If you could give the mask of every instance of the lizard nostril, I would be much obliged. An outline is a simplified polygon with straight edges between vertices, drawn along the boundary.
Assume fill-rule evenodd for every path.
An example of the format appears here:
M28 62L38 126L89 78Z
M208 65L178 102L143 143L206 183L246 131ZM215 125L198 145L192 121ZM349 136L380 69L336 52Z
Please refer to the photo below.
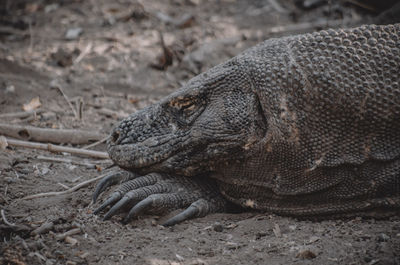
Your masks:
M115 131L114 133L113 131L112 138L112 142L114 142L114 143L119 139L120 133L119 131Z

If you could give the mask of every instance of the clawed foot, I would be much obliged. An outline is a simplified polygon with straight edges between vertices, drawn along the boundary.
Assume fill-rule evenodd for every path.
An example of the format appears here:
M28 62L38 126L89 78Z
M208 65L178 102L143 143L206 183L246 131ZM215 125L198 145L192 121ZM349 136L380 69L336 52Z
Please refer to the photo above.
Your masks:
M219 193L216 186L216 183L205 177L191 177L175 176L153 173L143 176L139 176L133 173L125 171L119 171L108 175L99 182L93 195L93 202L95 202L100 194L108 187L116 184L121 183L118 189L107 198L94 212L96 215L108 207L111 207L104 217L104 220L108 220L113 216L127 209L129 212L122 222L127 223L140 214L145 212L158 213L156 214L165 213L178 209L186 208L185 210L166 221L162 226L170 226L195 217L201 217L214 212L221 212L226 210L227 206L227 202Z

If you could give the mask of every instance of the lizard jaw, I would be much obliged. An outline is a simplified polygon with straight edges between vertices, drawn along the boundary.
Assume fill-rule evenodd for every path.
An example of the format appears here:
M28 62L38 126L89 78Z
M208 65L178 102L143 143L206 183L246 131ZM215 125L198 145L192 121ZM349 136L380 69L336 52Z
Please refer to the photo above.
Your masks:
M132 169L152 168L154 166L161 163L165 160L169 158L177 150L174 148L172 148L173 144L165 144L156 146L149 146L144 143L133 143L135 144L110 145L108 148L108 152L112 160L118 165L123 168ZM168 145L168 147L164 146Z

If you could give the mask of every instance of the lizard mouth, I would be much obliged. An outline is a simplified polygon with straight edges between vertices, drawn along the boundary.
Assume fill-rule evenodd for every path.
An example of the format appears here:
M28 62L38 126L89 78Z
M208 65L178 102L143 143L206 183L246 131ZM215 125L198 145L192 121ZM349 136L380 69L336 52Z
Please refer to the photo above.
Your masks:
M151 150L147 150L142 146L135 144L128 144L126 145L121 145L111 146L108 148L108 152L112 160L118 165L123 168L130 169L134 169L147 168L157 164L161 163L169 157L168 153L163 158L155 152Z
M184 136L168 135L168 137L164 136L154 137L149 138L142 142L136 143L125 142L124 140L116 142L112 140L108 143L108 152L112 160L118 165L123 168L131 170L139 170L143 171L150 170L154 170L162 168L162 163L179 153L186 148L185 142L186 137Z

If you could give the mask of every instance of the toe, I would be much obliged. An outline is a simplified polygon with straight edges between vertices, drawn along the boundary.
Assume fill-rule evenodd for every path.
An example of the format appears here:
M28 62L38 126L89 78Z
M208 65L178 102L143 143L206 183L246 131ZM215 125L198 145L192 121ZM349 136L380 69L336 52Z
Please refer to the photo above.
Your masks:
M128 180L133 179L137 177L137 175L131 172L125 171L119 171L117 172L113 172L107 175L103 178L100 181L96 187L92 197L93 202L95 203L98 197L106 188L119 183L124 182Z
M127 181L121 184L119 188L111 194L111 196L100 205L94 212L94 214L97 214L104 209L109 206L113 205L119 200L127 193L132 190L134 190L138 188L147 186L155 184L160 178L159 174L152 173L154 174L149 174L144 176L135 178Z
M104 220L108 220L109 219L116 214L120 212L125 208L132 208L138 202L148 197L153 194L165 193L170 191L170 186L166 185L164 185L161 183L156 183L158 184L143 187L129 191L107 212L104 218Z
M135 178L121 184L119 188L98 208L95 211L95 215L107 207L111 206L110 210L104 215L104 221L127 209L131 209L124 219L125 224L140 214L146 212L161 214L167 213L177 209L187 209L168 220L162 225L167 226L173 225L192 218L204 216L210 213L225 211L227 202L218 191L216 183L209 179L201 178L191 178L153 173L145 176ZM113 183L120 181L120 177L111 176L101 182L97 188L94 197L97 198L98 194Z
M199 199L191 204L190 206L180 213L174 216L161 225L166 226L171 226L182 222L186 220L191 219L195 217L202 217L214 212L217 212L224 209L220 209L220 206L216 205L211 201L208 201L203 199Z

